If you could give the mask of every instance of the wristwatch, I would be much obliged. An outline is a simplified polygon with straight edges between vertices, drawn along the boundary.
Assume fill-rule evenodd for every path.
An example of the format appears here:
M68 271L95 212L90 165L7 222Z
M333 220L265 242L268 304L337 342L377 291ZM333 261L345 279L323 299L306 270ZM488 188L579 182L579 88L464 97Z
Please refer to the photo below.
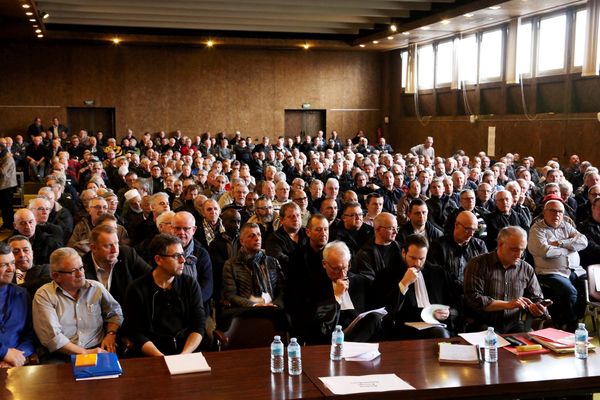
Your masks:
M114 330L110 330L105 333L108 335L116 335L117 332Z

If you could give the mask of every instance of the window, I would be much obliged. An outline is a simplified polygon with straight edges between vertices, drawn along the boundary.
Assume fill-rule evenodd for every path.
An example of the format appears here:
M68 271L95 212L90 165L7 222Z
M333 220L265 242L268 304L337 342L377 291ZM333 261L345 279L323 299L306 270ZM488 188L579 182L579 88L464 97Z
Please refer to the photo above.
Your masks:
M459 45L459 81L476 82L477 80L477 70L478 48L475 35L472 35L460 40Z
M401 55L401 86L403 89L406 88L408 63L408 52L406 51L402 51L400 57Z
M532 43L532 26L531 22L521 24L518 28L517 37L517 75L527 75L531 74L531 59L532 51L531 53Z
M429 89L433 88L434 82L434 53L432 45L426 45L418 48L418 85L419 89Z
M575 13L575 36L574 47L573 62L573 66L577 67L581 67L583 64L585 45L585 39L587 19L587 10L583 9Z
M502 78L503 52L503 31L499 29L492 31L484 32L481 37L480 54L479 81L490 80L498 80Z
M566 13L546 18L540 20L538 55L538 72L544 72L549 71L564 70L565 66L565 51L566 29Z
M453 41L445 41L447 42L442 42L437 45L436 60L436 86L441 86L448 85L452 82L453 70Z

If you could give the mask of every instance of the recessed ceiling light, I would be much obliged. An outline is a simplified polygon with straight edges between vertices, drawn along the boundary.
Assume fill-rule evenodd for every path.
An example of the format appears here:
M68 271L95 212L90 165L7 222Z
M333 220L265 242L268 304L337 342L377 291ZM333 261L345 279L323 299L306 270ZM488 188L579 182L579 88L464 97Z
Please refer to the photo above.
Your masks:
M114 44L118 44L122 41L120 39L115 37L115 38L112 39L112 41Z
M497 6L490 6L489 9L493 10L497 10L501 8L501 6L499 5L495 5Z
M395 38L392 36L388 36L387 38L388 40L392 40Z
M360 44L359 46L362 48L366 47L365 46L365 44Z
M36 22L36 19L32 18L28 20L31 22Z
M206 44L208 48L209 47L213 47L214 43L212 40L208 40Z
M28 8L32 7L28 4L22 4L22 8L26 9L30 9Z
M41 29L37 29L36 28L35 33L41 33L42 32Z
M32 27L37 28L38 28L38 25L37 24L33 24Z
M29 11L25 13L25 15L30 16L34 15L33 14L33 13Z
M45 36L42 34L38 34L37 36L38 38L42 38Z
M380 42L376 40L375 40L371 42L374 44L378 44Z
M410 32L403 32L402 34L406 36L410 35Z
M390 29L392 32L396 32L397 30L397 26L394 24L393 23L390 27Z
M442 25L447 25L451 22L447 19L445 19L440 22Z
M427 31L425 30L430 30L430 27L426 26L424 26L419 29L423 30Z
M310 47L311 46L307 43L305 43L301 46L306 50L308 50Z
M42 12L41 15L43 19L47 19L49 17L49 13L45 12Z
M464 17L470 18L474 16L474 14L472 13L467 13L463 15L466 16Z

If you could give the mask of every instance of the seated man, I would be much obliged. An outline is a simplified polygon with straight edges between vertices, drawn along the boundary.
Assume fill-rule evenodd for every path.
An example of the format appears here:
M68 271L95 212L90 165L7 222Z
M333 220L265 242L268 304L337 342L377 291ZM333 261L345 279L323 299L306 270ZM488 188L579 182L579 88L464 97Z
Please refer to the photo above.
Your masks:
M138 350L148 356L159 356L194 352L201 343L205 325L205 315L200 287L194 278L184 274L185 257L181 240L175 236L160 234L152 240L150 250L153 255L152 263L155 268L149 273L134 281L128 288L125 303L126 322L123 331L135 344Z
M107 225L99 225L92 230L90 236L90 244L91 250L83 256L82 260L84 265L86 279L91 279L100 282L111 294L120 305L124 303L126 290L129 284L134 280L148 273L151 269L149 265L141 258L133 248L123 245L119 245L119 240L117 235L117 231L114 227Z
M30 301L26 290L12 283L15 270L15 259L8 244L0 243L0 304L2 327L0 331L0 368L9 368L25 365L34 351L34 337L31 322Z
M116 352L116 334L123 320L123 314L120 306L103 286L98 282L85 279L84 268L81 258L73 248L60 248L52 253L50 260L51 276L53 281L44 285L37 291L33 301L33 322L35 331L40 341L51 353L56 352L67 355L97 353L105 351Z
M330 229L330 238L333 240L339 240L345 242L353 255L361 248L363 244L369 240L373 234L373 228L363 222L363 211L359 203L352 202L345 205L342 213L342 217L341 221Z
M403 244L407 237L414 234L419 234L425 237L430 243L443 235L442 229L428 220L428 208L425 201L417 198L410 202L407 211L407 215L408 221L399 229L397 241Z
M223 292L224 300L230 303L232 308L224 312L224 325L227 325L227 317L231 318L240 308L261 306L266 307L276 307L283 308L283 276L279 262L274 258L266 255L261 249L262 241L260 227L255 224L247 223L240 230L240 250L238 255L226 261L223 272Z
M506 190L501 190L496 193L495 199L496 209L484 217L486 222L487 228L486 245L488 249L495 249L498 232L503 228L507 226L518 226L527 231L529 227L526 220L512 208L513 202L512 194Z
M283 271L286 272L290 261L291 254L306 243L307 239L304 231L301 227L301 214L300 207L295 203L289 202L282 205L280 209L280 227L267 238L265 242L265 250L266 254L275 258L279 261Z
M30 242L34 253L33 258L34 264L47 264L51 253L60 247L62 238L56 239L49 234L42 231L38 228L34 214L29 209L20 209L15 212L14 219L15 235L21 235L27 238Z
M51 281L50 272L48 264L36 265L33 264L34 256L30 241L24 236L20 235L16 235L9 238L8 243L15 258L15 264L16 268L15 272L13 282L27 290L32 299L38 289L45 284Z
M465 270L465 304L467 308L467 314L476 320L470 330L479 330L484 329L488 326L493 326L497 332L504 333L522 332L528 329L522 318L523 311L531 316L540 317L546 313L546 308L539 302L544 298L533 268L521 258L527 246L527 233L520 227L510 226L500 230L497 238L498 242L496 250L476 257L469 262Z
M449 337L457 312L455 308L456 295L452 290L448 276L439 266L428 264L426 260L429 245L427 240L424 236L416 234L408 237L402 245L402 257L400 261L389 265L378 274L373 284L378 301L377 306L385 306L388 313L383 319L384 334L386 338L392 340ZM421 311L432 304L448 305L447 309L434 311L434 318L441 322L448 325L448 329L439 326L435 326L424 330L418 330L404 324L408 322L414 322L421 321Z
M346 244L340 241L334 241L324 246L322 266L325 270L325 275L321 275L322 279L315 279L307 282L306 293L311 297L309 309L314 310L311 320L307 322L308 326L305 339L309 344L324 344L330 342L332 333L337 325L341 325L345 332L345 338L349 341L367 341L374 340L380 336L381 314L372 313L363 318L351 329L347 329L357 315L365 310L365 288L366 278L348 272L351 256L350 252Z
M586 305L585 290L587 273L581 266L578 251L585 249L588 244L587 238L579 232L569 223L564 220L564 206L562 202L557 200L550 200L544 205L543 216L531 226L528 248L534 258L536 272L540 283L544 288L546 295L555 303L550 308L553 320L556 325L570 331L575 331L578 319L583 317Z

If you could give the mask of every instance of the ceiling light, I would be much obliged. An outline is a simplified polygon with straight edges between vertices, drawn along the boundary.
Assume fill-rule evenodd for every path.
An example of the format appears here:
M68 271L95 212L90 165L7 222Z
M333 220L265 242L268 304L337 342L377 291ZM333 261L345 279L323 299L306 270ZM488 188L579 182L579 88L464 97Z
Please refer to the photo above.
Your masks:
M38 34L37 36L38 38L42 38L45 36L42 34Z
M305 43L301 46L306 50L308 50L310 47L311 46L307 43Z
M410 32L402 32L402 34L406 36L410 35Z
M40 14L43 19L47 19L49 16L50 15L46 12L43 12Z
M28 8L32 7L28 4L22 4L22 8L26 9L30 9Z
M445 19L440 22L442 25L447 25L451 22L447 19Z
M35 33L41 33L42 32L41 29L37 29L36 28Z
M362 48L366 47L365 46L365 44L360 44L359 46Z
M501 6L499 5L495 5L497 6L490 6L489 9L493 10L497 10L501 8Z
M472 13L467 13L463 15L466 16L464 17L470 18L474 16L474 14Z
M378 44L380 42L376 40L375 40L371 42L374 44Z
M214 43L212 40L208 40L206 44L208 48L209 47L213 47Z
M392 32L396 32L397 30L397 26L394 24L393 23L390 27L390 29Z
M122 41L118 38L116 37L112 39L112 41L114 44L118 44Z
M25 15L30 16L34 15L32 14L34 13L29 11L25 13Z
M430 27L426 26L424 26L420 28L422 29L420 30L426 30L424 31L429 30L430 30Z
M395 38L392 36L388 36L387 38L388 40L392 40Z
M32 27L37 28L38 28L38 25L37 24L33 24Z
M32 18L28 20L31 22L36 22L36 19Z

